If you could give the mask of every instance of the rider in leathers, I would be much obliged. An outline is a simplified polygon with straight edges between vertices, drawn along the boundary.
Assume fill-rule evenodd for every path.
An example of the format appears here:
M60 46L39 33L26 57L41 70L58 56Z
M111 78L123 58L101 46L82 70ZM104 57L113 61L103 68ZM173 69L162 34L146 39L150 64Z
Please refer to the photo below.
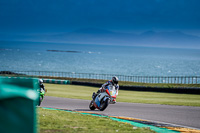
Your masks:
M111 80L110 80L103 84L102 86L97 92L94 97L94 100L98 94L105 91L106 90L106 86L109 86L110 85L115 87L116 91L116 95L118 95L119 86L118 83L118 79L116 76L111 78L113 79ZM116 102L116 101L115 100L115 102Z
M45 86L44 88L43 80L41 79L39 79L40 91L41 93L42 89L45 91Z

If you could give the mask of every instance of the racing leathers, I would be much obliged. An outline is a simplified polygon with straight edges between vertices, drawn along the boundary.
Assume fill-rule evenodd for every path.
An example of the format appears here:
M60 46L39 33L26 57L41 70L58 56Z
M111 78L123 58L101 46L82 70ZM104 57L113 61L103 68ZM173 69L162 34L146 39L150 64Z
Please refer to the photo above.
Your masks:
M43 84L40 84L40 93L42 90L42 88L45 92L45 88Z
M102 92L106 91L107 86L114 86L116 91L116 97L118 95L119 85L117 84L113 84L112 80L110 80L108 81L102 85L102 86L97 92L94 97L94 100L98 94Z

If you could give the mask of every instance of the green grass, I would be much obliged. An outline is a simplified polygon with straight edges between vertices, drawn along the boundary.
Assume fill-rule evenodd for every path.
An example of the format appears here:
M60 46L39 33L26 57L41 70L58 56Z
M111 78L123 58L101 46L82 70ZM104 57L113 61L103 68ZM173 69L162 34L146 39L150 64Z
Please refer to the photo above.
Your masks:
M66 112L64 111L50 110L39 108L39 120L38 124L40 133L75 133L79 132L86 133L105 133L103 132L116 133L116 132L120 133L124 132L129 133L155 133L149 129L145 128L136 128L129 124L114 121L108 118L104 118L86 115L84 115L77 113Z
M117 102L121 102L140 103L144 103L159 104L172 105L191 106L200 106L200 95L188 94L183 94L165 93L151 92L131 91L119 90L119 94L117 98ZM92 93L97 91L100 88L95 87L91 87L74 85L68 85L50 84L45 84L45 87L48 91L46 95L49 96L60 97L69 98L80 99L91 100Z

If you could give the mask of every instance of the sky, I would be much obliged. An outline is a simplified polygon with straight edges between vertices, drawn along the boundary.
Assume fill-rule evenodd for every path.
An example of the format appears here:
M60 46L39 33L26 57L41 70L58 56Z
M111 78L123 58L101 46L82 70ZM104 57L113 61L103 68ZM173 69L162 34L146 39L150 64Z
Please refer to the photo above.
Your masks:
M80 29L89 28L96 28L109 30L118 32L129 33L139 33L150 30L155 31L180 31L194 35L200 36L200 0L0 0L0 33L4 34L39 33L47 33L64 32L68 32Z

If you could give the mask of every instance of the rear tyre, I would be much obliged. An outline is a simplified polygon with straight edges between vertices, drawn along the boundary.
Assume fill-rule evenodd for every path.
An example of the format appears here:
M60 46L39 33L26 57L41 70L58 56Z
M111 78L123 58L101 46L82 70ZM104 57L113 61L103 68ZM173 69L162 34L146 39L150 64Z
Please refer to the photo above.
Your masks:
M100 106L100 111L104 111L108 105L109 103L109 99L107 98L104 102L103 100Z
M89 105L90 110L95 110L95 108L93 104L93 100L92 100Z

